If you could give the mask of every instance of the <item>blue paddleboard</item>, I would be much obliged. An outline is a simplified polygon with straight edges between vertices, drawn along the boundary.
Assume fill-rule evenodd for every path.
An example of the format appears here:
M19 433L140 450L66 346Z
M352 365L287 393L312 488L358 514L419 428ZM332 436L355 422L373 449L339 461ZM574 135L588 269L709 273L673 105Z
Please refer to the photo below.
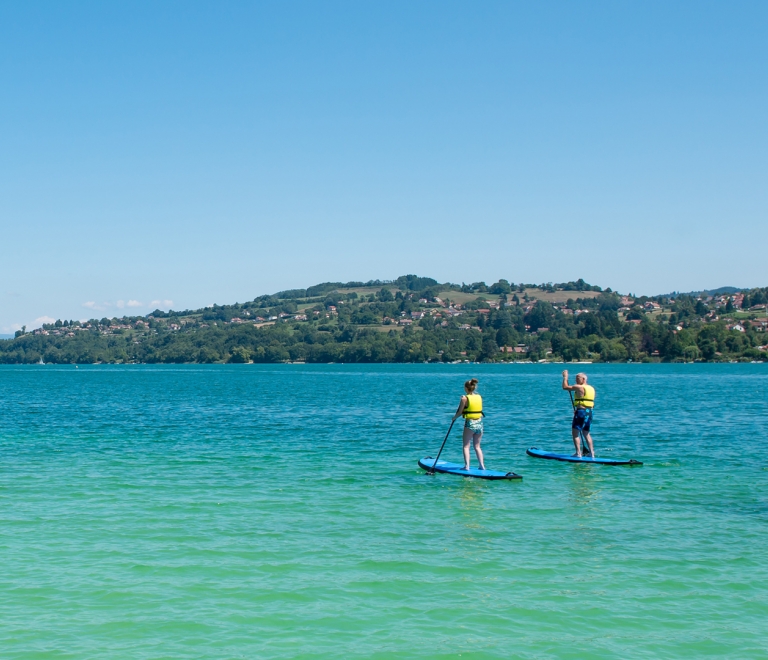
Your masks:
M595 458L587 457L579 457L566 454L561 454L544 451L534 447L527 449L527 454L532 457L578 463L600 464L611 465L642 465L642 462L631 459L627 460L623 459Z
M431 457L426 457L418 460L418 464L423 470L431 471L434 464L434 471L449 474L453 474L466 477L472 477L491 480L508 479L522 479L522 476L511 472L506 472L491 470L482 470L474 468L467 470L462 469L463 465L448 462L443 460L438 460L435 466L435 459Z

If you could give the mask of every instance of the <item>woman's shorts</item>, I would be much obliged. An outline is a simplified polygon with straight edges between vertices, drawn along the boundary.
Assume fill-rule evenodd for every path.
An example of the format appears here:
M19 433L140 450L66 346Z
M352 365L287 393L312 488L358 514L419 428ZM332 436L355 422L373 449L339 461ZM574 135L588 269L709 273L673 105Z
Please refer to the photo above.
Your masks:
M479 419L465 419L465 427L471 430L473 434L483 434L483 422L482 418Z

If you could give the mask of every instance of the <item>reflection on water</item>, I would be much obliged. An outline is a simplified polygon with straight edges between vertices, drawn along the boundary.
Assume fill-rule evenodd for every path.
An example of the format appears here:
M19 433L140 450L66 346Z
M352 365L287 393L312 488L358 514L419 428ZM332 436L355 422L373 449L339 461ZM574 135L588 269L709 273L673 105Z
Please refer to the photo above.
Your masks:
M484 500L485 488L485 484L476 479L462 478L462 482L459 488L459 498L460 510L465 517L483 511L488 510Z
M570 467L567 483L568 487L568 500L577 507L594 505L600 498L601 487L604 479L600 472L606 466L582 465L576 464L567 467Z

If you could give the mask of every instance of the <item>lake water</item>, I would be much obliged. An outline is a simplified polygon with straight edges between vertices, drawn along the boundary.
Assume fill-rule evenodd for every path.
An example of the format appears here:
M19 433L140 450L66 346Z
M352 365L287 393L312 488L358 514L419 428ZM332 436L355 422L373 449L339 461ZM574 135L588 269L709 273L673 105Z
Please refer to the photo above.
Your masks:
M0 655L4 658L702 658L765 658L768 654L768 364L741 365L585 365L598 396L593 433L599 455L644 460L644 467L582 466L526 457L527 446L570 452L570 401L560 387L560 365L405 365L47 366L1 367L0 452ZM421 473L416 460L438 450L467 378L478 376L487 414L484 441L487 467L522 473L522 482L492 482ZM443 456L460 461L459 428L455 429Z

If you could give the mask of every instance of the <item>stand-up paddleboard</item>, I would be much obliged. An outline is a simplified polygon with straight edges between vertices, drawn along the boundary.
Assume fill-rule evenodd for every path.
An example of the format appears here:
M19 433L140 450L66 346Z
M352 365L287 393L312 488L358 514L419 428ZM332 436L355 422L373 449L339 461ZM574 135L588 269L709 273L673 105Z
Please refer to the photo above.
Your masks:
M619 459L583 457L579 457L571 455L548 452L534 447L527 449L527 454L532 457L555 460L577 463L599 464L612 465L642 465L642 462L632 459L627 460L623 459Z
M418 464L423 470L431 471L434 465L434 471L448 474L492 480L510 479L522 479L522 476L511 472L506 472L491 470L483 470L472 468L468 470L464 470L462 465L440 460L435 463L435 459L431 457L426 457L418 460Z

